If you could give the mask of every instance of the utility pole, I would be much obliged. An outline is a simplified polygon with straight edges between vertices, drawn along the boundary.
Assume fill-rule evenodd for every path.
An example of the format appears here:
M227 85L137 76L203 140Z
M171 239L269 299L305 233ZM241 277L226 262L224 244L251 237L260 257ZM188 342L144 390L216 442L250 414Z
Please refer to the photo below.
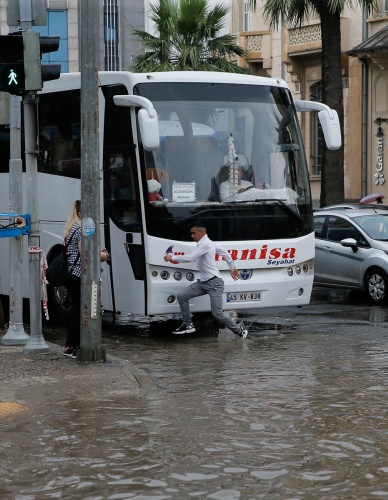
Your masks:
M81 250L81 345L77 357L78 361L106 361L106 355L102 345L101 322L101 298L100 225L100 180L98 122L98 82L97 43L98 15L99 3L95 0L81 0L80 5L81 59L81 195L82 227Z

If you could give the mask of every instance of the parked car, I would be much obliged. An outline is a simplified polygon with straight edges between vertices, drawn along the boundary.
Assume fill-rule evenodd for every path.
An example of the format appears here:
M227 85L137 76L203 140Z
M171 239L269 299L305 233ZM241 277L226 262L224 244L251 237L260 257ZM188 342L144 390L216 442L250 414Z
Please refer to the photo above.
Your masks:
M388 212L377 208L373 209L361 209L323 210L314 213L315 235L315 246L314 285L321 286L358 289L366 291L371 301L378 304L382 303L388 299Z
M340 204L332 205L320 208L318 211L323 210L337 210L358 209L377 209L386 210L388 209L388 205L371 203L366 204L354 203L342 203L344 204Z

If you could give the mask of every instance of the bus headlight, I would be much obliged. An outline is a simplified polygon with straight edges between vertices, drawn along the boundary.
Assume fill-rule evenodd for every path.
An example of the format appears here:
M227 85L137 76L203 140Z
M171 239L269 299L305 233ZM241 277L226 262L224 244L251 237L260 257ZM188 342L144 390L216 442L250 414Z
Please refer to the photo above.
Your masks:
M157 277L158 273L157 271L152 271L152 273L151 273L153 277Z
M193 281L195 277L194 274L195 273L189 272L186 275L186 279L189 281Z
M182 278L181 272L177 271L173 273L173 276L175 280L180 281Z
M308 266L309 265L305 264L303 266L303 270L306 274L308 271Z
M171 304L175 301L175 296L171 295L169 297L168 295L167 301L170 305Z
M291 268L287 268L287 274L290 276L294 275L293 274L293 269Z
M298 274L298 276L301 272L301 270L300 266L296 266L295 269L296 274Z
M171 274L167 271L162 271L160 275L163 280L165 280L169 279L170 275Z

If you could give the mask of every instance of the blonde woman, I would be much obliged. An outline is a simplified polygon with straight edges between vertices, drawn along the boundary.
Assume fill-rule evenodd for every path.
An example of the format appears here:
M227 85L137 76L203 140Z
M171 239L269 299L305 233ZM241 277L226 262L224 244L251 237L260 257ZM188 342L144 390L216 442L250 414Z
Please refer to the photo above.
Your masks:
M67 262L69 275L67 288L71 297L73 306L69 314L67 322L67 336L65 349L63 355L75 358L80 345L80 325L81 319L80 315L81 301L81 204L81 200L76 200L73 205L72 211L65 226L64 235L64 244L66 247ZM101 250L100 255L101 261L105 261L109 260L109 253L105 250Z

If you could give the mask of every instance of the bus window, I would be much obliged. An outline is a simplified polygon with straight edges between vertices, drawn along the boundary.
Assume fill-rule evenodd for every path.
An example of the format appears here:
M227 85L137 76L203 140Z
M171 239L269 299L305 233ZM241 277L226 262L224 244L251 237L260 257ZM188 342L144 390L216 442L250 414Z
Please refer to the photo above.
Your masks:
M80 116L81 112L80 107L80 90L73 90L49 94L42 94L39 98L38 108L39 140L38 168L40 172L48 173L70 177L80 178Z
M105 180L106 190L105 199L108 205L110 218L114 221L117 226L126 231L136 232L140 232L140 217L138 209L138 201L134 163L131 155L125 155L121 153L119 154L111 154L107 155L107 164L105 169Z
M106 220L109 216L120 229L130 232L141 232L141 225L140 206L137 187L138 183L136 169L135 145L133 141L129 108L118 107L114 104L113 97L127 93L125 86L121 85L102 86L105 102L104 150L104 197L107 210Z

